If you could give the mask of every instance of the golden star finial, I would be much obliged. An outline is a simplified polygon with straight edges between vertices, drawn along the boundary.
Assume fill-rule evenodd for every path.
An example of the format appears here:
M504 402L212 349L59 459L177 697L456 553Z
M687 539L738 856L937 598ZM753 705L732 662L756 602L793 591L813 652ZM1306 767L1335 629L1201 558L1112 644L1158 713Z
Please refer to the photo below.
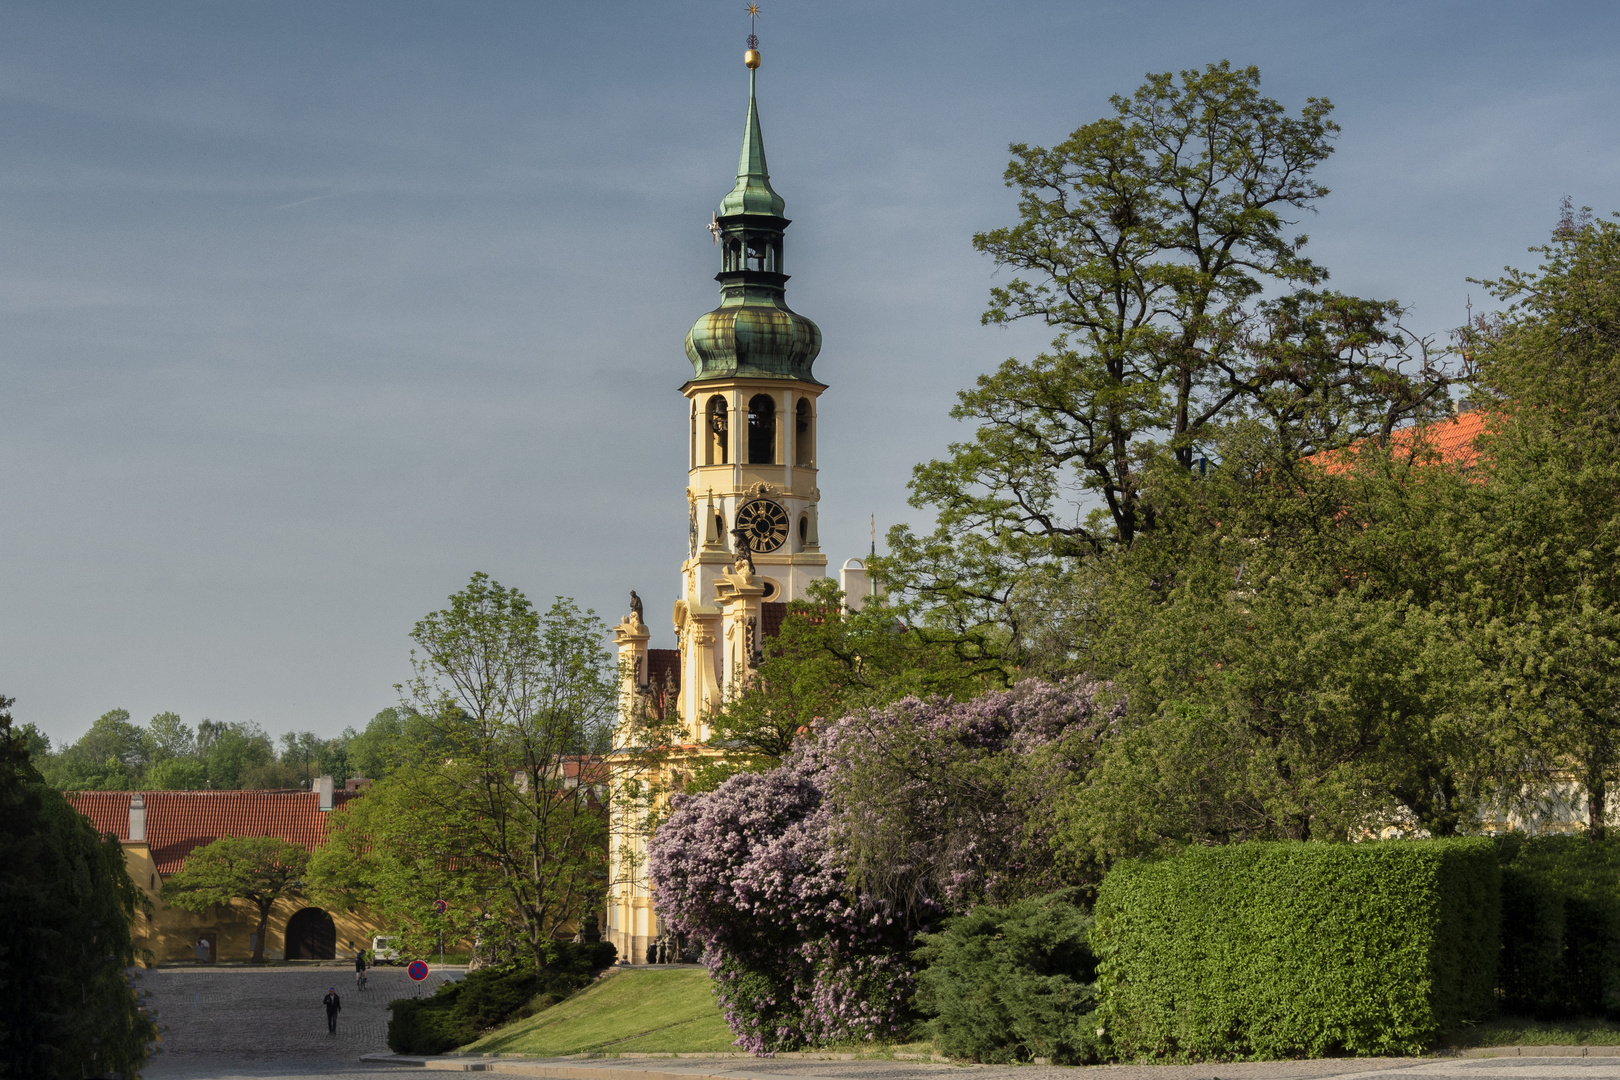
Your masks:
M752 70L758 68L760 63L760 55L758 49L758 40L754 30L754 21L758 16L760 12L758 4L751 2L747 6L747 13L750 18L750 34L748 38L748 46L745 56L745 65Z

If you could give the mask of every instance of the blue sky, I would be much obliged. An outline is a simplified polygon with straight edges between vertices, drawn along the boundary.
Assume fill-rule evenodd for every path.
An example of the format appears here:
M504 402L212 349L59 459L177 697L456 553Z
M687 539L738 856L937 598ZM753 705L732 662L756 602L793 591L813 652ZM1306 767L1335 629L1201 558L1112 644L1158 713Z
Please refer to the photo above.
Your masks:
M0 13L0 691L18 698L17 716L70 739L110 707L333 734L390 704L407 668L409 627L480 569L546 603L561 593L616 619L636 587L663 646L685 540L682 336L716 298L707 217L731 183L746 99L744 3L280 3L6 3ZM765 0L759 98L774 184L788 201L790 302L822 326L821 537L834 564L866 550L869 522L922 521L904 502L910 467L965 434L947 415L955 391L1009 355L1032 355L1046 335L978 325L994 268L969 245L972 232L1013 220L1013 195L1000 183L1009 141L1049 144L1097 117L1145 74L1225 60L1261 66L1265 91L1296 110L1308 95L1331 98L1344 134L1321 176L1334 192L1303 225L1337 289L1408 303L1414 328L1439 334L1462 321L1469 277L1490 276L1547 235L1563 195L1604 212L1620 208L1620 5L1592 3L860 3Z

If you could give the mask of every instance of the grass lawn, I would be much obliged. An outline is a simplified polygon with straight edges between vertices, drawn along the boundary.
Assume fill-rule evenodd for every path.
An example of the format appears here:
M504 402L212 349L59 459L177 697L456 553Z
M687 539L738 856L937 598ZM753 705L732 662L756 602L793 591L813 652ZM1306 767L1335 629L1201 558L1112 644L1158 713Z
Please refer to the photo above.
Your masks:
M1456 1048L1526 1045L1620 1045L1620 1025L1601 1019L1572 1019L1544 1022L1519 1017L1506 1016L1492 1018L1454 1032L1445 1040L1445 1044Z
M706 970L688 969L619 971L612 973L584 991L532 1017L504 1026L462 1049L469 1052L556 1056L587 1052L617 1053L700 1052L735 1051L733 1037L713 999Z

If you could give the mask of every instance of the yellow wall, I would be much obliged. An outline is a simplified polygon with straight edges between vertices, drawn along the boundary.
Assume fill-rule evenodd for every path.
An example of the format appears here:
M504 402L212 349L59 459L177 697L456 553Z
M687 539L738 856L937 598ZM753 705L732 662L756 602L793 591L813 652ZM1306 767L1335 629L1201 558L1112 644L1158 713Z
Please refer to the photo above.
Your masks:
M227 905L210 908L200 914L164 904L160 896L162 877L145 842L126 842L122 844L130 877L150 901L150 911L136 915L135 932L137 948L151 951L150 963L196 962L195 945L201 933L215 933L217 961L244 961L252 959L251 935L257 930L258 908L245 900L236 900ZM336 926L336 957L351 960L358 948L369 948L372 936L383 932L365 913L326 909ZM315 905L306 900L278 900L266 924L265 960L284 959L286 923L298 910Z

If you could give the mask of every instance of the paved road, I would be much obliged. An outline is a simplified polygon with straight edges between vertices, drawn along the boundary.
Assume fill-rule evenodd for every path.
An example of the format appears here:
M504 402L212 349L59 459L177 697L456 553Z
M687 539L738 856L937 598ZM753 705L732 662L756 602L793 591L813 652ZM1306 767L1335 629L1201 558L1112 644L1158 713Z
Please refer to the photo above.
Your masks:
M375 969L368 993L355 992L352 971L332 968L215 969L161 969L143 974L142 982L165 1030L161 1053L144 1074L151 1080L245 1080L264 1077L320 1077L329 1080L424 1078L422 1068L362 1064L361 1054L385 1052L386 1002L416 992L429 992L445 978L436 972L421 991L398 968ZM554 1065L624 1073L624 1080L649 1080L636 1072L781 1080L945 1080L972 1071L975 1080L1403 1080L1620 1080L1620 1058L1346 1059L1187 1066L1111 1066L1085 1070L1032 1066L1016 1067L962 1066L916 1062L722 1058L563 1060ZM320 998L335 984L344 1002L337 1036L328 1035Z
M387 1001L417 993L428 993L445 979L436 970L420 990L400 968L380 968L370 971L370 989L362 995L355 990L353 969L312 967L308 968L268 968L158 969L142 973L140 987L149 991L158 1022L165 1027L161 1049L144 1074L153 1080L195 1080L271 1076L370 1077L423 1076L420 1069L403 1070L361 1064L361 1054L386 1051ZM328 1034L322 1000L328 986L336 986L343 1004L336 1036Z

